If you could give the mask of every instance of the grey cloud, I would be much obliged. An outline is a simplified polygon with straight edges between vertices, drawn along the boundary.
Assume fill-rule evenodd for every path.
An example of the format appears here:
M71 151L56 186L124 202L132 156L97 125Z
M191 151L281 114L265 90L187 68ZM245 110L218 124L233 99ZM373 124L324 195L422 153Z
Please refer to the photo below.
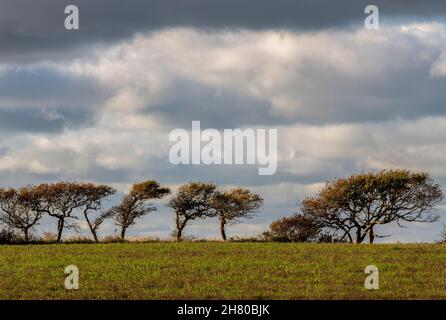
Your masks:
M9 131L17 131L40 132L58 132L62 130L65 124L63 119L45 119L45 117L40 110L29 110L28 108L18 109L4 110L0 109L0 132ZM71 116L71 120L82 121L82 119L77 119ZM77 118L84 118L80 115L76 115Z
M345 0L328 2L320 0L280 0L276 1L226 0L215 1L201 0L174 1L156 0L147 1L133 0L124 2L117 0L74 0L70 2L54 0L3 0L0 4L0 42L2 46L0 53L0 61L28 61L50 59L63 59L75 57L82 54L87 55L92 44L102 44L127 38L138 32L146 32L168 27L184 26L205 29L247 28L252 29L287 28L307 30L318 30L324 28L334 28L352 25L361 25L364 18L364 8L371 2L367 0ZM446 14L446 3L434 0L420 1L411 1L398 0L390 1L381 0L372 2L381 8L382 22L388 19L407 17L411 19L432 19ZM64 7L69 4L76 4L80 11L80 31L65 31L64 26Z
M1 184L2 186L15 187L19 187L24 186L30 184L36 184L49 181L56 181L60 180L58 174L37 174L22 170L0 170Z
M71 73L65 73L43 67L41 68L12 69L0 74L0 104L3 99L14 100L31 101L35 104L44 99L43 105L48 106L54 106L58 104L65 105L68 107L78 104L88 104L105 97L105 89L92 79L80 76L76 76Z
M14 169L0 170L1 184L3 186L7 186L18 187L29 184L38 184L43 182L72 181L95 181L99 183L105 183L109 184L118 183L130 183L150 177L146 175L139 175L129 171L130 170L116 169L108 169L98 166L93 163L88 163L88 168L83 172L78 171L71 173L66 171L51 173L36 173L23 168ZM82 157L78 154L71 154L68 158L67 162L71 161L75 162L76 158ZM0 154L0 158L8 154L6 150L3 154ZM35 159L28 159L31 161ZM47 157L50 158L51 154Z
M258 176L258 165L222 165L218 166L214 165L173 165L169 163L167 158L164 162L160 162L156 167L157 174L167 183L173 183L193 181L200 177L199 179L205 181L213 181L220 184L227 185L262 186L272 185L278 183L296 183L309 184L327 181L337 177L351 174L356 168L353 162L348 159L342 161L338 161L338 170L330 172L325 171L311 172L300 174L295 174L282 170L280 161L278 164L278 170L275 175L267 176Z
M218 129L245 126L289 125L297 122L318 124L325 123L355 123L387 121L397 119L414 119L445 114L443 89L446 85L446 77L433 77L430 72L445 48L441 40L445 33L442 25L436 22L428 24L418 24L403 28L394 26L370 33L359 30L352 32L325 32L312 34L288 33L227 33L205 34L193 30L161 32L154 37L142 37L121 49L120 54L99 61L93 68L100 70L109 68L103 79L105 83L122 86L133 94L130 104L137 100L146 105L141 111L158 117L169 126L188 128L192 120L201 120L204 126ZM174 49L182 54L171 53L164 39L170 36L177 40ZM263 41L277 41L266 50L259 45ZM122 71L127 72L123 81L119 81ZM225 34L233 40L228 41L224 38ZM161 54L152 55L153 51Z
M376 122L398 119L416 119L428 116L446 115L443 92L446 85L446 78L432 78L428 76L429 62L416 64L408 62L397 70L385 72L381 76L360 78L334 72L328 68L324 69L316 66L308 66L301 70L297 79L291 79L286 88L278 88L277 93L284 93L297 98L299 105L294 107L297 111L285 116L272 112L273 108L269 100L240 93L230 89L221 89L197 83L192 80L176 82L169 90L173 93L157 105L148 107L141 112L155 115L173 129L177 127L189 129L193 120L200 120L203 128L236 128L246 126L272 126L289 125L295 122L317 124ZM400 60L405 58L400 55ZM412 53L408 52L406 57Z
M401 69L395 72L388 71L382 76L372 79L358 79L338 74L331 74L329 70L321 70L316 68L302 73L302 77L305 81L297 91L299 100L303 108L299 108L295 115L286 119L307 123L338 123L377 122L398 119L416 119L421 117L442 115L446 114L445 102L443 93L446 86L446 78L432 78L428 76L429 64L414 67L413 63L408 69Z
M0 75L0 131L59 132L65 127L77 127L92 124L98 112L98 104L108 97L109 91L101 86L94 80L88 78L75 76L44 68L32 68L28 69L12 69Z
M236 128L241 126L258 125L256 126L277 124L279 120L270 114L270 106L268 102L263 100L234 92L230 90L216 88L192 81L183 80L174 82L170 91L175 94L170 95L160 104L146 108L143 112L149 113L158 117L169 125L173 129L177 127L189 129L192 121L197 120L201 121L203 129L210 128L222 129L227 128ZM279 119L282 123L284 119Z

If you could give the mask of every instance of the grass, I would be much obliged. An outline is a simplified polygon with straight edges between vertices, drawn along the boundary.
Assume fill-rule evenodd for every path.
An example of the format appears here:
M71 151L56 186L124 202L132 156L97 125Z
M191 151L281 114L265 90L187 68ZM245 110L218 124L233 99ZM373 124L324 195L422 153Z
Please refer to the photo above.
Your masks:
M0 246L0 299L430 299L446 299L446 246L437 244L402 244L380 245L248 243L190 242L177 243L168 242L164 243L68 244L13 246ZM368 290L364 289L365 266L375 264L380 270L380 290ZM64 268L72 263L79 268L79 290L66 290L64 286L65 277Z

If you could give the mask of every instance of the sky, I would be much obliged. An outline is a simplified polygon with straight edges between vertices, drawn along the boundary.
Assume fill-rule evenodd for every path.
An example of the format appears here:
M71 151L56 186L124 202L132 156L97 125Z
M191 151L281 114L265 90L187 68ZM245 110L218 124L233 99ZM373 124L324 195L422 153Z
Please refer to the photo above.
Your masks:
M229 236L249 236L262 233L274 219L295 213L301 200L318 192L327 181L360 172L402 168L428 172L437 182L446 188L446 168L443 163L446 149L446 1L360 1L280 0L276 1L220 0L149 1L87 0L0 0L0 185L12 187L63 180L89 181L109 184L120 192L104 205L110 207L137 181L155 179L174 190L180 185L191 180L214 181L223 189L235 186L246 187L264 196L264 208L256 217L228 229ZM203 129L278 128L278 169L275 175L259 176L254 165L174 165L169 162L169 133L176 128L190 130L192 121L200 121ZM378 234L393 235L380 241L420 242L437 240L446 217L445 204L438 207L440 222L430 224L406 224L407 228L390 225L377 230ZM150 214L128 230L128 235L168 237L174 226L174 215L164 200L156 202L159 211ZM186 231L188 235L211 238L219 237L217 220L193 221ZM378 5L380 15L380 28L372 30L364 28L364 8L370 4ZM64 9L69 3L79 7L79 30L66 30ZM55 232L57 222L46 217L34 232ZM101 235L113 234L116 227L108 220L100 231Z

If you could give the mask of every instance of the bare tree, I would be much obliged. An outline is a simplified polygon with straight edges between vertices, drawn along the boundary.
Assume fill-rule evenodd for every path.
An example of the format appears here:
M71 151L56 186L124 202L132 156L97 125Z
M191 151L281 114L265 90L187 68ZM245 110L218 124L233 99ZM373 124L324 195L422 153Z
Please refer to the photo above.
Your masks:
M177 241L182 241L182 233L188 222L194 219L215 216L215 211L212 204L216 189L216 185L212 183L195 182L191 182L181 186L175 196L169 201L168 206L175 210L176 218L176 237Z
M154 199L160 199L171 192L168 188L161 187L157 181L153 180L143 182L134 184L128 194L123 199L119 205L113 207L108 214L112 216L116 222L117 225L121 227L121 239L124 239L127 228L128 228L135 223L137 219L157 209L147 201Z
M113 212L109 210L101 212L91 221L90 214L96 213L102 209L102 201L106 198L112 195L116 192L113 188L105 185L95 185L91 183L87 183L82 185L82 190L80 190L83 197L82 201L83 213L87 223L95 241L95 242L99 242L97 232L101 224L107 219L113 217Z
M18 190L11 188L6 189L2 188L0 190L0 207L1 211L0 220L11 228L18 229L23 233L25 241L29 243L29 231L36 225L37 225L42 216L42 212L34 210L31 204L32 199L30 196L32 193L32 187L28 186Z
M340 233L341 238L348 238L350 242L362 243L367 235L372 244L376 236L374 228L379 225L395 222L400 226L404 222L432 222L438 220L438 215L434 213L435 206L441 202L443 198L441 187L433 182L432 178L426 173L419 173L406 170L385 170L378 173L365 173L351 176L346 179L339 179L329 183L322 189L316 197L309 197L303 201L301 209L303 214L307 217L313 219L320 225Z
M216 193L213 199L213 205L220 222L220 230L223 240L227 239L225 228L226 224L231 224L240 223L241 219L246 218L252 218L254 214L263 206L263 200L259 195L251 193L248 189L238 188L234 188L225 192L216 192Z

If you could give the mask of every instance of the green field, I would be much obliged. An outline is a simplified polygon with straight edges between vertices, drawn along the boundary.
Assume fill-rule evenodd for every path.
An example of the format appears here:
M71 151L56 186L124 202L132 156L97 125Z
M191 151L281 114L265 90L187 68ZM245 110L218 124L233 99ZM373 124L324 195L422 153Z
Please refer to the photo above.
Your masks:
M352 245L348 244L291 244L269 243L167 242L161 243L78 244L11 246L0 246L0 299L7 299L375 299L380 298L391 299L446 299L446 246L433 244ZM380 289L371 291L364 288L365 266L375 264L380 270ZM64 284L65 279L64 268L72 264L79 268L79 290L66 290Z

